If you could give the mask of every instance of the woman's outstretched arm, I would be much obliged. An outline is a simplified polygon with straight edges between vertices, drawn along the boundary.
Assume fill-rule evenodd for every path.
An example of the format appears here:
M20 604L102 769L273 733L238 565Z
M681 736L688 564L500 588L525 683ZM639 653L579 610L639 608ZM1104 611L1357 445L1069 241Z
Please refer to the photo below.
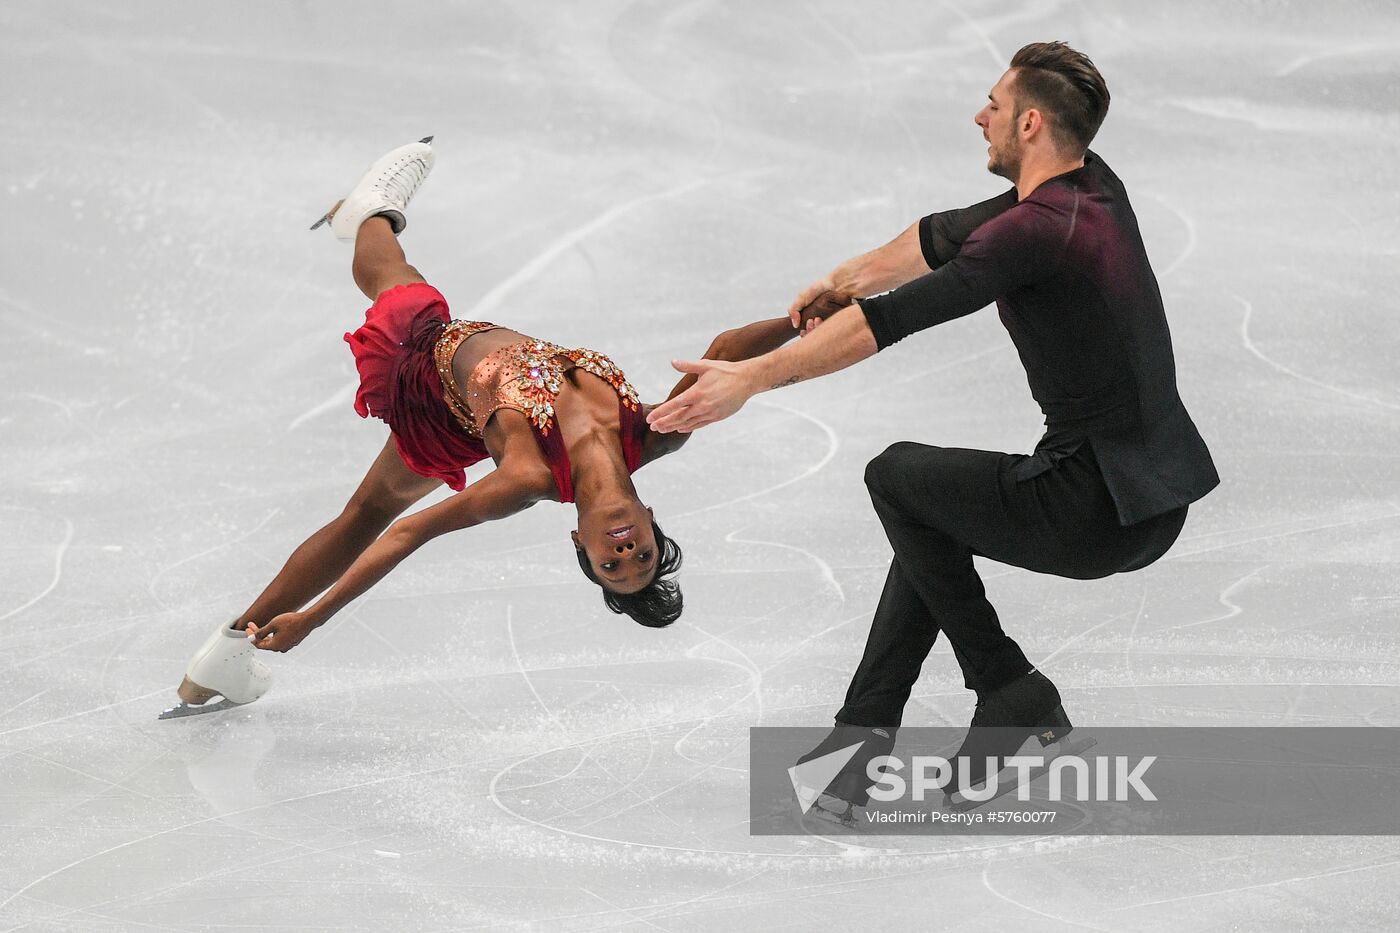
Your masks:
M298 644L312 630L324 624L347 604L368 590L408 556L428 541L448 532L507 517L525 509L538 500L538 484L526 483L514 474L498 469L449 499L398 520L364 550L321 598L306 610L278 615L265 625L249 624L247 631L257 648L284 652Z
M243 630L250 623L264 623L280 614L298 609L331 585L376 538L404 511L439 486L440 481L415 474L402 461L390 437L339 516L313 534L292 553L276 576L235 622L234 627Z

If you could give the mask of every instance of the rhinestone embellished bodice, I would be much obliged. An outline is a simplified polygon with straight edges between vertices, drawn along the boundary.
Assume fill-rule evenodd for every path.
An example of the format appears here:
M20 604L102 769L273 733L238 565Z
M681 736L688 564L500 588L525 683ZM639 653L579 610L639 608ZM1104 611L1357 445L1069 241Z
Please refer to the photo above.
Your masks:
M540 435L548 435L554 423L555 413L554 402L562 386L565 371L578 367L608 382L618 394L623 405L633 411L639 410L640 405L636 391L627 381L621 369L606 356L593 350L564 348L552 343L531 338L497 349L483 357L470 374L464 387L458 386L453 373L452 360L460 344L471 336L500 326L485 322L454 320L446 326L434 346L434 359L443 387L444 400L458 422L470 436L480 439L482 430L496 410L507 408L523 412Z

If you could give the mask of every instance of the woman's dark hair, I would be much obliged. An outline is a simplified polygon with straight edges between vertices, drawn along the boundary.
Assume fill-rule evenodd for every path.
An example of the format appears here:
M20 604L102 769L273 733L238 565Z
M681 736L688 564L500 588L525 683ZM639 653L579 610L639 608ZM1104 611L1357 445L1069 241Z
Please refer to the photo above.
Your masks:
M683 605L683 598L678 581L662 578L678 571L682 563L682 551L675 542L664 535L658 524L653 521L652 526L657 548L656 572L651 583L634 593L616 593L607 589L593 571L587 553L581 548L575 548L579 564L585 576L603 589L604 603L613 613L626 614L639 624L650 627L667 627L681 616Z

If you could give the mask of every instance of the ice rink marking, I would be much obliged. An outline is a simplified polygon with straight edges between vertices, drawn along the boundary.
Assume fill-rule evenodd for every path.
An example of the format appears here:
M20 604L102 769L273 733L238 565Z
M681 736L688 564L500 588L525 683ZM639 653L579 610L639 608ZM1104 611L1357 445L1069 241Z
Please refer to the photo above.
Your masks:
M1250 337L1250 326L1254 309L1253 303L1241 296L1231 293L1231 297L1241 304L1243 312L1240 328L1240 339L1246 350L1275 370L1305 383L1315 386L1361 403L1394 411L1400 411L1400 404L1388 402L1355 392L1311 377L1278 362L1264 353Z
M63 559L73 539L75 530L73 522L65 516L61 516L65 526L64 536L55 549L53 575L46 587L38 594L18 607L0 615L0 622L5 621L23 612L41 601L54 591L61 579ZM46 517L52 517L33 509L9 506L3 506L7 511L21 511Z

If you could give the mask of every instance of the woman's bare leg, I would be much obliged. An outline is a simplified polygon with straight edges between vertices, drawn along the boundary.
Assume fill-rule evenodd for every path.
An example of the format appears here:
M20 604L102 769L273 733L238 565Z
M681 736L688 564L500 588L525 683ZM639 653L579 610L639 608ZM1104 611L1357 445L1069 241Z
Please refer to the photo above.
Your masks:
M250 621L263 625L279 614L298 610L337 580L361 553L405 510L439 485L439 481L423 477L411 471L403 462L390 438L341 514L310 537L295 550L279 573L236 622L234 627L243 630Z
M249 621L262 624L283 613L298 610L337 580L361 553L407 508L438 486L438 481L417 475L402 462L391 437L340 515L306 540L293 552L280 572L235 623L235 628L244 629ZM371 301L394 286L426 281L409 263L387 219L371 216L357 230L352 272L356 284Z
M407 263L404 252L387 219L381 216L368 218L360 227L356 235L352 273L356 285L372 301L389 288L399 285L425 282L417 269Z

